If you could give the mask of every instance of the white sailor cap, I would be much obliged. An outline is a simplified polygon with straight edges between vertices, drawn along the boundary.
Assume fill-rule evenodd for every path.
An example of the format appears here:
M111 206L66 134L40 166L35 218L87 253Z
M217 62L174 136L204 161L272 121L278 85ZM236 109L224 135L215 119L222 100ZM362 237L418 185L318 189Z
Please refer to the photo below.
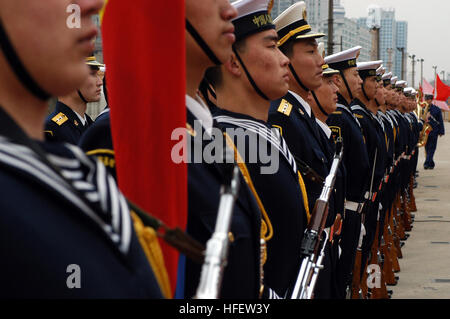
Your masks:
M273 5L273 0L239 0L232 3L232 6L237 10L238 14L236 18L232 22L235 27L236 42L253 34L271 29L275 29L270 13Z
M377 70L381 65L383 62L382 60L379 60L375 61L363 62L357 63L357 68L360 76L363 80L368 77L375 76L377 75Z
M334 74L338 74L340 72L337 70L333 69L327 64L323 64L322 67L324 76L330 76ZM318 51L320 55L324 58L325 58L325 47L323 42L320 42L318 45Z
M411 95L413 91L413 88L411 87L407 87L406 89L405 87L403 91L406 96Z
M325 63L329 65L332 68L338 70L343 70L354 67L357 67L356 59L358 58L360 51L362 48L361 46L357 46L350 49L331 55L325 58Z
M386 70L382 64L376 71L376 74L381 76L385 74Z
M392 72L387 72L389 73L386 73L382 75L382 79L384 87L386 87L391 84Z
M397 81L395 85L396 90L402 92L404 91L404 87L405 89L407 85L407 82L403 80L399 80L401 81Z
M299 39L316 38L320 38L326 35L325 34L312 31L311 27L306 20L307 18L306 5L304 1L301 1L294 4L289 7L278 16L274 21L278 35L280 39L277 45L281 46L286 43L291 39L297 40Z
M399 88L406 88L407 84L407 82L403 80L398 81L396 83L396 87Z
M391 84L394 89L395 87L395 85L398 80L398 77L397 76L393 76L392 78L391 76Z

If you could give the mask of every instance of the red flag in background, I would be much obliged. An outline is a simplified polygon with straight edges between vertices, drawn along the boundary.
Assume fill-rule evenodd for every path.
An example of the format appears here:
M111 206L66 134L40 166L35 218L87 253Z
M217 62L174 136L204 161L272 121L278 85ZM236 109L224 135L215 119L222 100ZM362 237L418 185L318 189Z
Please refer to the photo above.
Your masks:
M117 176L120 188L127 198L171 227L177 226L185 230L187 214L187 164L175 164L171 158L171 151L176 142L171 140L172 130L186 126L185 101L185 32L184 1L110 0L105 11L102 26L109 101L111 109L111 123L116 162ZM172 291L175 291L178 257L176 250L162 242L163 253L171 284Z
M442 82L439 76L437 74L436 83L436 91L437 93L435 99L439 101L447 101L447 100L450 96L450 86L448 86Z

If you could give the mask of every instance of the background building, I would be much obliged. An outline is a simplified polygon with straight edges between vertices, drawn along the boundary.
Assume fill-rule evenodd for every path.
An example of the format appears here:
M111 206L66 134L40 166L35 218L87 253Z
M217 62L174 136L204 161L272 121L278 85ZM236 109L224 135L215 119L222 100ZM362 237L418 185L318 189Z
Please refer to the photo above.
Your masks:
M360 25L356 19L350 19L345 16L345 9L342 5L340 0L333 0L334 30L333 51L334 53L351 48L358 45L362 46L360 57L361 61L370 61L370 53L372 44L370 31L364 24ZM326 36L320 40L326 44L328 41L328 0L306 0L308 17L307 19L313 30L326 34Z
M295 3L299 1L297 0L274 0L274 3L271 14L274 20L277 16L278 16L285 10L290 6Z
M408 23L405 21L396 21L395 16L395 9L380 9L381 18L380 29L380 59L383 60L386 68L400 78L407 80L410 84L412 75L408 73L408 48L407 44L408 30ZM362 25L367 23L367 18L358 18L358 24Z

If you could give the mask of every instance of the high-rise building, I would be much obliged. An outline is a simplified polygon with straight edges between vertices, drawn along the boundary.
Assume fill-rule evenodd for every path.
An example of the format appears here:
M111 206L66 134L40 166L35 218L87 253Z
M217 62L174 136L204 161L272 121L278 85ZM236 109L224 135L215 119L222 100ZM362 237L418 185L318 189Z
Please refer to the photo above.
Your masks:
M389 9L381 9L381 16L380 39L379 45L380 47L380 59L384 61L384 66L395 75L400 78L405 77L404 80L408 80L408 68L407 59L408 55L407 48L408 24L406 21L396 21L395 16L395 9L391 8ZM368 18L361 18L357 20L359 24L365 24Z
M407 48L408 26L408 22L404 21L396 21L396 47L395 62L393 70L395 74L398 74L406 80L408 76L407 73L407 59L408 55ZM412 79L412 73L411 76Z
M299 0L274 0L274 3L271 14L273 19L274 19L277 17L285 10L290 6L297 2L299 2Z
M358 24L357 20L347 18L345 15L345 9L342 5L340 0L333 0L333 17L334 21L333 26L334 32L333 51L334 53L351 48L358 45L362 46L359 60L366 61L370 60L370 53L372 44L370 32L367 26ZM314 30L326 34L326 36L320 40L327 44L328 40L328 4L329 4L328 0L306 0L308 18L308 22Z

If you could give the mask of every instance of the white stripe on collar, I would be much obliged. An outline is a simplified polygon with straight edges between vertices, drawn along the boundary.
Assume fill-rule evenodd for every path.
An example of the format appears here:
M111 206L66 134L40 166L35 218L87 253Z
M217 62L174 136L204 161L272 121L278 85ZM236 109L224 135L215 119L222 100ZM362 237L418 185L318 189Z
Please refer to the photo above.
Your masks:
M213 122L213 118L211 113L207 106L205 104L198 95L197 95L195 99L191 97L188 95L186 95L186 106L189 110L197 119L201 121L201 123L205 130L209 133L212 131Z
M326 134L327 138L330 138L332 132L331 131L329 127L324 123L317 118L316 117L316 121L319 126L324 132Z

